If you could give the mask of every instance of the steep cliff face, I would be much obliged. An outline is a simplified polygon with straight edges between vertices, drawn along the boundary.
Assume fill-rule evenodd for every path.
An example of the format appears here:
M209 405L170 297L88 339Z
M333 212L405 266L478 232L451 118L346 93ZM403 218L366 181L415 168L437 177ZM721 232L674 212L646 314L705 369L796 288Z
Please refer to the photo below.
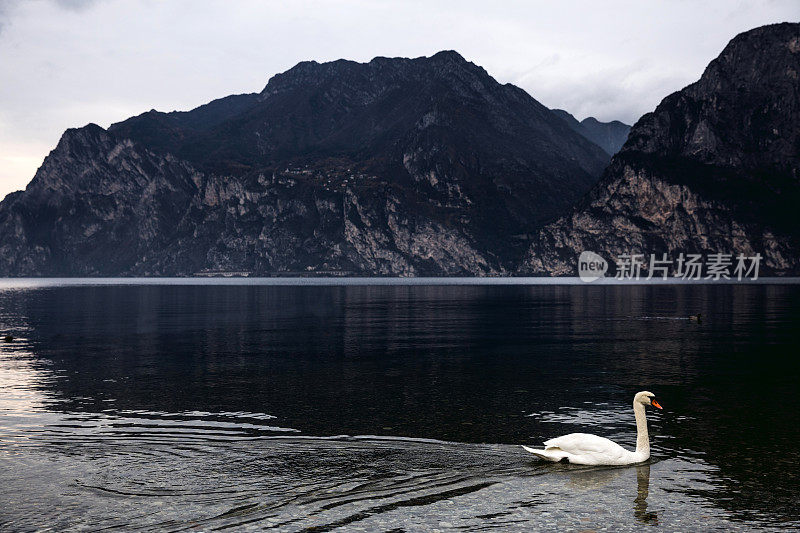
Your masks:
M570 213L541 229L521 266L519 273L575 275L577 257L583 250L595 251L609 260L626 253L666 254L673 259L682 253L760 253L764 258L761 271L778 274L800 273L800 99L800 24L786 23L758 28L735 37L707 68L699 81L664 99L654 112L644 115L632 128L628 140L612 161L600 181Z
M158 156L135 145L132 141L115 139L98 126L90 125L83 128L67 130L57 146L47 158L26 190L8 195L0 205L0 272L6 275L94 275L128 270L137 262L151 255L161 254L176 232L175 217L181 217L196 192L196 173L189 165L170 156Z
M496 258L477 248L466 224L454 231L447 221L448 207L416 203L402 187L370 175L356 174L329 163L318 169L288 170L250 179L238 179L200 172L186 162L141 148L128 139L118 139L94 124L67 132L24 192L9 195L0 207L0 225L3 229L3 243L0 247L0 269L8 275L188 275L203 270L233 270L260 273L317 271L405 275L424 273L455 274L491 274L501 268Z
M578 121L574 116L565 110L557 109L553 109L552 112L564 120L572 129L603 149L607 153L612 156L620 150L626 141L631 128L632 127L619 121L606 122L602 122L593 117L588 117L582 121Z
M93 125L66 132L25 191L8 196L0 205L0 275L185 275L204 270L234 270L265 274L280 272L332 272L404 275L480 275L506 272L515 267L527 248L527 236L583 195L602 172L608 156L519 88L499 84L483 70L451 51L425 59L379 58L365 64L343 61L321 64L308 61L272 78L261 93L230 96L184 113L149 112L105 129Z

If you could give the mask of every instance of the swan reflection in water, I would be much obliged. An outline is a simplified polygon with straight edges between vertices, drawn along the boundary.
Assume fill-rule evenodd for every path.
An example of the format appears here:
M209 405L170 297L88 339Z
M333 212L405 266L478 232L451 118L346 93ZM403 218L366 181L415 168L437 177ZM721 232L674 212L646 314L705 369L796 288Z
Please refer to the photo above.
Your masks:
M647 509L648 505L647 500L649 493L650 469L650 464L644 464L636 466L637 484L637 496L634 501L634 516L636 520L644 524L657 525L658 521L657 513L652 511L648 512Z
M626 474L630 475L631 467L602 467L576 468L571 465L558 466L564 469L568 476L570 486L586 490L599 489ZM637 522L649 525L658 525L658 517L656 512L648 510L648 504L647 499L649 495L650 469L650 463L643 463L634 466L636 472L637 492L633 504L633 515Z

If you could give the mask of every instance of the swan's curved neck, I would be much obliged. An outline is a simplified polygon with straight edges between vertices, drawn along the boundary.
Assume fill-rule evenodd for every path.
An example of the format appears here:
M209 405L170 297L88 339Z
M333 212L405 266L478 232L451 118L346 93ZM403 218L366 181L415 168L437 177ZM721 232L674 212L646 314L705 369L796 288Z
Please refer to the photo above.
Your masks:
M636 453L646 455L644 456L649 457L650 452L649 437L644 404L635 401L633 406L637 428L637 434Z

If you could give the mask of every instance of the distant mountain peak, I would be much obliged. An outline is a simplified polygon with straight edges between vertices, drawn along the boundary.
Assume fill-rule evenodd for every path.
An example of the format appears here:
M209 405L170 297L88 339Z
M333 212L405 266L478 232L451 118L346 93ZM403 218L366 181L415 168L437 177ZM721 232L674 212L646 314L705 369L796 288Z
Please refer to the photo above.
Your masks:
M268 82L260 94L264 97L286 90L292 90L302 86L313 87L335 82L344 84L373 81L377 76L388 80L399 77L404 79L440 77L457 72L475 76L485 81L497 83L483 68L468 61L455 50L443 50L432 55L412 58L376 56L368 62L360 63L355 61L340 59L326 62L308 61L301 62L284 72L274 75Z
M442 59L450 61L462 62L466 62L463 56L454 50L442 50L429 57L432 59Z
M96 156L100 153L97 147L107 145L109 141L109 136L106 130L94 123L90 123L82 127L76 128L69 128L65 130L53 152L65 154L69 157L83 158Z
M599 146L610 155L614 155L623 146L627 139L631 126L616 120L609 122L602 122L593 117L588 117L579 122L573 115L562 109L554 109L551 111L565 121L572 129Z

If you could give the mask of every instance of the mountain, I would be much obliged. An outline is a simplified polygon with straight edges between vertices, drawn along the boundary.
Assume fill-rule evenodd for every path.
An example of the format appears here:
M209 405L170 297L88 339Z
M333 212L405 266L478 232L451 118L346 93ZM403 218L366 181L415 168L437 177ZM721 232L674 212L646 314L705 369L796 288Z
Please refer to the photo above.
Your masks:
M699 81L665 98L654 111L645 115L632 127L626 143L614 157L597 185L567 214L543 228L533 242L518 272L539 275L575 275L577 256L584 250L593 251L610 260L627 253L666 254L675 262L681 253L763 255L761 272L781 275L800 273L800 82L800 23L785 23L761 27L736 36L708 66Z
M601 122L593 117L589 117L579 122L573 115L566 111L561 109L553 109L552 112L561 118L575 131L602 148L607 153L611 156L617 153L627 140L631 127L628 125L616 120L611 122Z
M518 87L498 83L482 69L453 52L442 52L426 58L377 58L364 64L341 60L328 63L304 62L272 78L260 93L228 96L187 112L148 112L103 129L95 125L67 130L24 191L8 195L0 205L0 274L14 276L185 275L208 270L246 271L258 274L301 272L406 275L481 275L513 271L528 248L528 236L563 212L591 188L610 157Z

